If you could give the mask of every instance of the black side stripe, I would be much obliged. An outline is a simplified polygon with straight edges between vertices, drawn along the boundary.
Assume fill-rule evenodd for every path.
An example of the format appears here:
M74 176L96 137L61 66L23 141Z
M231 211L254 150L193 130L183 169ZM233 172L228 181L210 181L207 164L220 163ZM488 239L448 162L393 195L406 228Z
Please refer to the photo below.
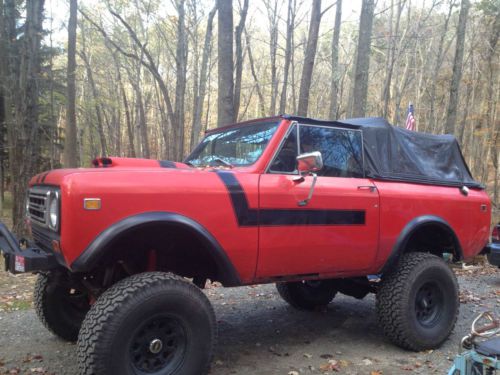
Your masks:
M221 179L229 192L232 203L239 226L254 226L258 225L258 209L250 209L248 203L245 192L233 173L220 171L216 173Z
M216 173L225 185L229 193L232 204L239 226L256 226L260 224L262 226L281 226L304 225L364 225L366 212L363 210L337 210L305 209L253 209L249 207L245 192L234 174L230 172L222 171Z

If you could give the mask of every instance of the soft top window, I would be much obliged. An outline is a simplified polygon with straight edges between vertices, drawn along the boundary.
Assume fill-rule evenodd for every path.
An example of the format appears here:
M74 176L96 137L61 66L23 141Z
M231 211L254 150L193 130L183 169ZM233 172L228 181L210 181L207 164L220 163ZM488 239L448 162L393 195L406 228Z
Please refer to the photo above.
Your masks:
M354 130L330 127L299 124L299 131L297 135L297 125L294 125L292 129L285 138L278 153L277 153L270 166L270 173L297 173L296 167L297 163L296 158L298 154L306 153L314 151L318 151L322 153L324 168L316 173L320 176L335 177L363 177L363 159L362 136L360 131Z

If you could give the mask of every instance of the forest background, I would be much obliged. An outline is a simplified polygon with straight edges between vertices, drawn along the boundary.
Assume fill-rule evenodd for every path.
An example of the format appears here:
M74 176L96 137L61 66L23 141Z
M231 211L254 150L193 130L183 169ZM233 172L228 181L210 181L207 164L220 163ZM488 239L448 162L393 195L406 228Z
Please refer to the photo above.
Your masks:
M182 160L199 141L205 130L233 122L284 113L327 119L372 116L383 116L396 126L404 126L409 102L414 105L417 130L437 134L455 134L474 177L485 185L496 208L499 202L499 138L500 60L498 42L500 34L500 0L366 0L350 2L339 0L67 0L0 0L0 204L11 211L16 233L22 230L27 182L32 175L51 168L85 166L96 156L119 156Z

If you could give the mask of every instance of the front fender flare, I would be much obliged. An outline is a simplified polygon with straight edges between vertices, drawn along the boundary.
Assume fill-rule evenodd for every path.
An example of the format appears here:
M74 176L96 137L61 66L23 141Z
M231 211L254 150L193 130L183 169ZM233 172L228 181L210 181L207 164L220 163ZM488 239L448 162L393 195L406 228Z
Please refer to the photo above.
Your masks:
M167 212L147 212L136 215L130 216L115 223L99 234L71 265L71 269L76 272L88 272L98 265L99 260L104 256L107 248L115 241L130 230L153 224L164 224L181 227L190 231L211 251L211 256L220 272L222 284L226 286L234 286L241 285L241 281L237 272L224 250L215 238L199 223L185 216L179 214Z
M392 267L396 265L401 255L404 253L409 240L416 231L426 225L437 225L451 235L456 250L456 254L454 254L456 260L463 260L463 255L462 248L458 239L454 231L448 222L439 216L431 215L424 215L413 219L402 230L386 262L380 271L379 274L387 273Z

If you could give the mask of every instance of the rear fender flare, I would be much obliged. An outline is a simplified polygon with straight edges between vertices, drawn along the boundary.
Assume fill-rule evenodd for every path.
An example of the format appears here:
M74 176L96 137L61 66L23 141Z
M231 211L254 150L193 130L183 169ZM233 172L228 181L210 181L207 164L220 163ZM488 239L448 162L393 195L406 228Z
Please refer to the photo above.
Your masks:
M199 223L185 216L179 214L167 212L148 212L128 217L115 223L99 234L72 264L71 269L76 272L87 272L96 267L110 245L131 230L133 230L150 225L162 224L180 227L188 230L201 241L210 252L210 255L214 261L221 276L221 281L224 286L234 286L241 285L241 281L237 272L224 250L215 238Z
M424 226L431 225L435 225L441 228L451 235L456 251L454 255L455 260L463 260L463 251L457 236L448 222L439 216L431 215L425 215L413 219L402 230L386 262L380 271L379 274L387 273L390 269L396 265L401 255L405 252L410 239L415 232Z

